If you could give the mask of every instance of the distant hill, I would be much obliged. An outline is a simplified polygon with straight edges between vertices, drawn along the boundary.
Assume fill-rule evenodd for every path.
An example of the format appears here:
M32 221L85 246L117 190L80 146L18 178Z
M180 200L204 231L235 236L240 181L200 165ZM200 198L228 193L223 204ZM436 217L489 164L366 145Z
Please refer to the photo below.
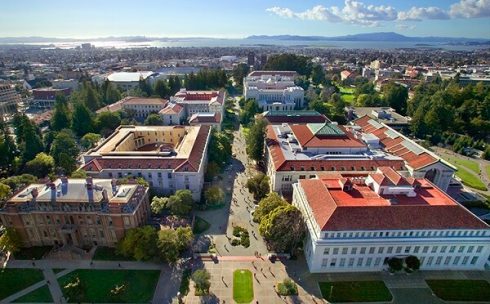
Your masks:
M406 36L393 32L377 32L373 33L368 33L340 36L329 37L321 36L308 36L286 35L276 35L272 36L264 35L256 35L250 36L244 39L251 40L277 40L300 41L380 41L403 42L429 42L452 43L463 43L468 42L483 43L489 40L487 39L456 37L440 37L436 36L422 37L412 37Z

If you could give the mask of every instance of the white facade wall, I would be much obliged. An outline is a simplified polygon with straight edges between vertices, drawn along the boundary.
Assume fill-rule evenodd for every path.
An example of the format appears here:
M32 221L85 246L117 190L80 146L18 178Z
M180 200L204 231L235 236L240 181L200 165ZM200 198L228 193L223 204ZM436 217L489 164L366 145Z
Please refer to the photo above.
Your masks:
M409 167L410 174L415 178L427 178L428 172L435 169L435 175L432 181L435 185L444 191L447 191L448 188L453 175L454 175L454 170L445 165L440 162L438 162L418 170L414 170Z
M394 257L405 257L411 255L418 257L421 262L421 269L426 270L483 270L490 254L490 229L473 230L469 229L421 230L333 231L321 231L312 215L311 210L302 190L295 183L293 197L293 205L300 209L307 225L308 231L305 241L305 255L310 272L345 272L380 271L387 268L385 263L386 259Z
M163 121L163 125L180 125L184 118L184 111L181 111L181 112L174 114L160 114L161 117Z
M132 103L128 104L123 104L123 109L135 111L137 119L143 120L146 119L149 114L153 113L157 113L164 108L164 104L159 105L155 104L143 104L145 103L137 104Z

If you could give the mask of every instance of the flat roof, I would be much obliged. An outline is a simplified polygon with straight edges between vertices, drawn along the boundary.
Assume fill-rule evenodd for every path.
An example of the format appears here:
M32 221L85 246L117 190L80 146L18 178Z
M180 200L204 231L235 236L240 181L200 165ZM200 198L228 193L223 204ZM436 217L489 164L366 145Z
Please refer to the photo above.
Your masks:
M154 73L150 71L141 71L139 72L116 72L111 74L107 77L109 81L116 82L138 82L141 78L145 79Z

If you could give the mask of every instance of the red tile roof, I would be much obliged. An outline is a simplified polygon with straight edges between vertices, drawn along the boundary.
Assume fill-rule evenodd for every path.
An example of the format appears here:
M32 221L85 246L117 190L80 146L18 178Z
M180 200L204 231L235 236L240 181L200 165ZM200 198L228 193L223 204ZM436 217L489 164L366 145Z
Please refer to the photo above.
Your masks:
M221 104L224 104L225 95L224 91L193 91L183 90L176 93L175 96L176 97L182 98L184 101L189 100L197 100L210 101L214 98L217 97L216 101Z
M200 167L203 154L206 148L206 144L210 134L210 126L201 126L188 158L173 158L169 157L153 158L132 158L110 157L94 158L82 167L82 169L88 172L100 172L104 170L110 170L143 169L170 169L182 172L184 171L197 172Z
M338 178L336 179L312 179L299 181L300 186L303 190L314 217L320 228L325 231L372 230L436 229L486 229L490 227L470 212L455 202L446 194L426 180L417 180L420 184L416 191L417 197L407 197L400 195L395 196L385 195L381 196L372 191L369 187L355 182L351 191L343 191L340 187ZM396 199L396 203L392 203L391 199Z
M199 113L193 114L189 120L189 123L199 124L202 123L217 123L217 124L221 123L221 115L219 112L215 112L213 116L209 115L200 115Z
M323 115L307 116L306 115L302 116L295 116L285 115L283 116L264 116L264 118L268 123L269 124L280 124L284 123L295 124L320 123L330 122L329 121L327 117Z
M279 76L294 77L298 76L298 73L295 71L253 71L247 75L250 77L263 76Z
M337 126L345 133L342 135L337 135L321 136L313 134L310 128L306 125L291 125L290 127L296 138L302 147L313 147L332 148L336 147L347 148L354 148L367 147L361 140L354 138L351 132L349 132L342 126Z
M386 151L394 155L401 157L411 167L416 170L420 169L440 161L441 160L419 146L422 151L418 155L403 145L406 142L412 142L397 132L382 123L378 129L369 122L373 120L369 116L364 116L354 121L356 125L360 126L365 133L371 133L377 136L380 140L380 142ZM388 132L396 132L397 137L391 138L385 133Z
M172 115L173 114L177 114L183 111L184 107L178 104L173 104L175 105L165 107L164 109L160 110L159 114L168 114Z
M122 100L124 100L124 104L132 104L137 105L141 104L146 105L146 104L151 105L159 105L166 106L168 102L168 100L160 98L152 98L134 97L127 97Z
M266 145L270 152L273 163L276 171L301 171L301 167L308 171L375 171L379 166L392 167L398 170L404 170L405 168L403 160L384 159L369 159L359 160L355 159L349 160L336 160L332 159L312 160L286 160L277 137L273 129L273 125L268 125L266 129ZM315 170L311 170L312 167Z

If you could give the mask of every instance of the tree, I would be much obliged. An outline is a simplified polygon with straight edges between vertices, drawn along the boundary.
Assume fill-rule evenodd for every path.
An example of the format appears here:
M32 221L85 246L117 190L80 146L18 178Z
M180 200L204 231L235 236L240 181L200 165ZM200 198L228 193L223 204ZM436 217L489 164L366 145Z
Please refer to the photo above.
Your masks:
M64 174L69 175L76 169L77 165L77 159L79 152L73 133L70 130L64 129L57 134L52 144L50 155L54 158L56 166L63 170Z
M163 211L166 207L168 200L168 198L166 197L160 197L154 196L150 205L152 213L157 215L162 213Z
M315 64L317 65L314 65L312 70L311 75L312 82L316 85L317 85L321 84L325 82L325 73L324 68L319 64Z
M144 226L142 227L132 228L128 230L123 238L119 242L117 246L117 251L121 254L127 257L131 257L139 261L146 261L152 259L158 255L157 238L158 240L157 231L151 226Z
M27 121L23 128L23 135L21 148L22 152L22 159L24 163L29 161L33 159L37 154L44 151L44 147L40 136L34 125L29 121Z
M158 245L160 258L164 261L172 264L176 262L183 251L189 247L194 237L192 231L190 227L179 227L176 229L163 229L158 232Z
M313 67L309 58L305 56L288 53L284 53L282 54L274 55L267 57L267 62L264 67L264 70L279 71L295 71L301 75L305 75L309 76Z
M407 88L401 85L391 82L383 87L383 97L386 103L391 107L396 110L396 112L402 115L406 115L407 108L408 92Z
M169 96L169 92L170 90L166 82L165 81L160 79L155 83L154 92L156 94L161 98L166 98Z
M73 302L80 303L83 301L84 297L85 289L84 284L83 284L78 276L77 276L73 278L64 286L63 287L65 296L69 302Z
M211 285L210 279L211 277L210 273L205 269L198 269L193 273L191 277L195 284L195 287L198 294L207 294L209 293L209 289Z
M155 113L150 113L147 117L144 123L145 125L150 126L156 126L163 125L163 120L160 115L159 115Z
M241 111L240 114L240 121L243 125L247 125L251 122L255 115L256 114L260 112L259 107L257 102L253 99L250 99L246 101L245 105Z
M326 103L325 103L321 100L318 99L308 103L308 105L309 109L314 110L328 117L329 115L330 117L330 109Z
M490 145L487 144L486 148L485 149L483 155L482 153L482 158L486 160L490 160Z
M121 99L121 94L117 88L113 84L108 81L106 81L105 86L106 87L104 96L103 100L104 104L111 104Z
M264 119L257 119L250 129L248 135L246 139L246 143L247 147L246 146L247 153L250 157L252 159L258 162L263 159L264 146L265 132L267 124Z
M87 172L84 170L80 169L76 171L71 174L71 178L84 178L88 177Z
M15 228L8 227L4 229L3 233L0 237L0 250L2 251L14 253L14 254L22 247L23 243L22 237L20 235L15 229Z
M103 136L107 136L113 132L116 128L120 126L121 122L121 118L119 114L120 113L115 113L107 111L105 111L98 114L97 115L95 119L95 125L97 132L101 134Z
M214 186L207 189L204 194L206 203L209 207L210 206L220 205L224 203L225 195L223 191L220 187Z
M82 100L85 106L92 111L96 111L99 107L100 103L100 97L97 93L95 89L93 87L91 83L86 82L83 86L81 96L82 94Z
M267 194L266 198L261 199L254 213L253 218L254 221L260 223L262 219L276 209L276 208L288 205L288 203L281 197L275 192L272 192Z
M38 153L34 159L26 163L25 171L30 173L40 178L46 177L48 174L52 173L55 166L55 163L53 157L43 152L39 153Z
M50 122L51 129L55 131L59 131L66 128L69 128L71 124L71 120L70 113L64 94L56 94L56 100L55 107L52 118Z
M72 126L71 127L75 134L81 137L86 134L93 131L93 121L92 116L88 108L82 103L79 103L75 105L72 122Z
M246 64L245 63L241 63L234 67L232 74L234 81L238 87L241 87L243 84L243 79L248 75L250 71L250 67Z
M21 175L15 176L11 176L7 178L3 179L0 180L0 182L4 184L9 186L12 190L14 192L15 192L31 184L39 182L37 177L30 174L23 174Z
M15 143L11 136L7 126L6 126L4 122L0 120L0 176L10 174L14 169L14 161L18 151Z
M408 268L412 270L418 270L420 267L420 261L416 256L410 255L405 260L405 262Z
M169 95L173 95L178 92L181 88L182 83L181 82L180 78L177 76L170 76L168 80L168 86L170 90Z
M264 174L260 172L254 176L248 179L246 185L248 189L253 195L255 200L258 201L264 198L270 190L269 181L269 177Z
M0 183L0 202L2 202L8 199L11 193L11 187L3 183Z
M100 141L101 137L99 134L93 133L87 133L82 137L80 141L80 145L87 150L94 147L99 141Z
M269 247L278 252L284 252L288 251L293 253L297 246L304 237L307 230L300 211L295 207L291 205L287 205L276 208L262 219L259 226L259 231L266 241Z
M399 258L393 257L388 260L388 264L391 270L395 271L399 271L403 269L403 260Z
M153 92L152 87L149 85L148 80L147 80L142 77L140 77L139 84L139 89L143 92L145 93L146 97L152 96Z
M210 163L216 163L219 167L219 171L221 171L226 163L230 160L232 153L232 143L233 137L224 132L219 132L213 129L212 130L209 145L208 155Z
M177 190L176 193L168 198L167 207L172 214L184 216L189 214L192 210L193 202L192 194L190 190Z

